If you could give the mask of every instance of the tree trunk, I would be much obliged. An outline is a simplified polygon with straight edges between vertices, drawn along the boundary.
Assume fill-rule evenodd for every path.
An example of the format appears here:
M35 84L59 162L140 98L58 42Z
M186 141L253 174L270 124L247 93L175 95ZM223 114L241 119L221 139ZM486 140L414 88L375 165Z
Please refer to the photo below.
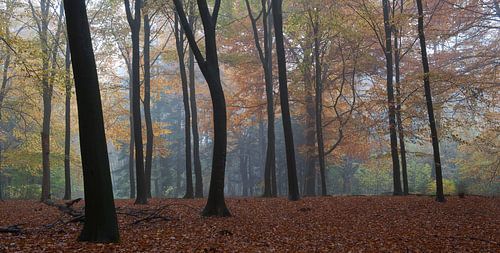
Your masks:
M65 193L63 199L67 200L71 200L71 174L70 165L71 131L71 89L70 70L71 64L69 44L68 43L66 47L65 64L66 75L65 78L65 138L65 153L64 160L65 182Z
M403 182L403 194L408 195L409 193L407 171L406 151L404 137L404 128L402 120L401 112L402 106L401 98L402 94L401 93L400 70L400 60L399 37L399 30L395 28L394 33L395 70L395 74L396 84L395 86L396 90L396 117L398 129L399 142L400 146L401 163L401 167ZM402 8L401 11L402 14Z
M129 110L130 110L129 114L130 130L129 153L129 172L130 194L130 198L135 200L136 196L136 191L135 172L134 167L135 169L135 160L134 158L135 154L134 150L135 150L134 132L133 121L133 105L132 101L133 95L133 91L132 76L130 71L129 80Z
M280 99L285 140L287 163L289 200L295 201L300 199L297 177L294 142L293 141L293 132L291 122L291 117L289 107L287 81L287 76L286 57L283 38L282 11L282 0L272 0L272 10L274 23L276 44L277 57L278 61L279 81Z
M191 110L191 117L193 141L193 161L195 177L195 198L203 198L203 179L201 163L200 157L199 142L198 120L197 113L196 92L195 67L194 56L192 51L189 47L189 88L190 94L189 94ZM194 17L194 1L190 1L190 9L189 22L191 29L194 29L195 18Z
M391 147L391 154L393 166L393 185L394 195L402 195L401 182L400 175L399 156L398 152L396 124L395 110L395 103L393 81L393 72L392 39L391 29L392 29L389 18L390 16L390 8L388 0L382 0L383 6L384 25L385 35L385 40L386 44L384 49L385 51L387 74L387 94L388 98L389 118L390 141Z
M242 195L246 197L246 195L247 197L249 192L248 181L248 164L246 156L247 156L246 151L246 144L244 139L240 140L239 151L239 163L240 171L242 186ZM240 138L245 138L243 137L242 137Z
M154 138L153 127L151 112L151 74L150 51L150 20L148 14L145 14L143 18L144 18L144 61L144 110L146 130L146 146L145 169L145 176L146 180L145 184L147 197L150 198L152 197L151 190L151 182L152 166Z
M316 133L318 148L318 160L320 169L321 189L321 195L326 197L327 193L326 187L325 162L325 156L323 136L322 117L323 100L322 97L323 90L322 77L322 69L320 55L319 27L318 16L316 18L313 29L314 43L315 76L315 98L316 96L315 103L316 121L315 119L316 127Z
M192 175L191 147L191 120L189 100L188 82L187 77L186 68L184 60L185 56L184 49L184 34L183 30L179 28L178 15L175 18L175 28L174 28L176 43L177 54L179 63L179 70L181 78L181 82L183 98L184 111L185 153L186 184L186 191L184 197L187 199L194 198Z
M429 75L430 71L429 67L427 51L426 50L426 43L424 31L424 17L422 4L422 0L416 0L418 12L418 29L421 51L422 63L424 75L424 86L427 108L429 120L429 124L431 131L432 145L433 147L434 163L436 178L436 200L439 202L444 202L446 201L443 190L442 172L440 156L439 143L438 136L434 114L431 89L430 84L430 79Z
M132 17L129 0L124 0L125 4L128 22L131 29L132 41L132 92L133 120L135 151L135 162L137 193L135 204L147 204L147 197L146 178L144 166L144 160L141 117L140 100L140 54L139 49L141 21L141 0L136 0L135 2L134 19Z
M205 39L205 59L202 55L197 44L180 0L173 0L182 26L185 32L194 55L209 87L213 109L214 141L211 178L208 200L206 205L202 213L205 216L230 216L229 210L227 209L224 198L224 190L225 172L227 149L227 126L226 105L225 98L220 78L220 74L216 41L216 24L220 7L220 0L216 0L211 14L206 0L197 0L199 10L204 29Z
M67 29L72 58L78 108L81 153L84 182L85 206L85 221L83 229L79 237L79 241L102 242L119 242L119 233L114 203L104 124L97 74L84 0L64 0L64 5L66 12Z

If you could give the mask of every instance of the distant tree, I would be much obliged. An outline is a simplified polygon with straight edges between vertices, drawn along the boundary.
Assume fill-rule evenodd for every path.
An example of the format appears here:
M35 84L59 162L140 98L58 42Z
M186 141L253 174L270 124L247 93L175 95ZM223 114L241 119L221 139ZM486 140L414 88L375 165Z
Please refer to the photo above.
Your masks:
M141 111L140 106L140 60L139 43L141 23L141 7L142 0L135 0L134 11L134 16L132 16L131 8L129 0L124 0L127 18L130 27L132 38L132 92L132 100L133 120L135 151L135 164L136 176L137 194L135 204L147 204L147 196L146 179L144 167L143 140L142 137Z
M430 76L429 78L430 70L428 61L428 57L426 49L426 42L424 30L424 18L422 2L421 0L416 0L417 7L418 11L418 30L421 52L422 63L424 76L424 88L427 108L429 121L429 126L431 131L431 135L433 150L434 164L436 184L436 200L439 202L445 202L446 200L444 196L443 183L441 164L438 136L434 114L433 104L432 99L432 94L430 84Z
M68 38L71 52L78 108L81 153L84 182L85 206L85 221L83 229L79 237L79 241L100 242L119 242L119 234L113 196L111 179L104 125L97 73L85 4L85 0L64 0Z
M287 75L286 58L284 45L283 30L282 5L282 0L272 0L272 10L274 23L276 47L278 63L279 81L280 99L284 132L285 139L287 163L288 181L288 189L289 199L294 201L300 199L298 184L293 136L289 106L287 79Z
M185 63L185 57L184 44L185 38L183 29L179 27L179 21L178 15L176 12L175 21L175 25L174 30L176 42L176 46L179 65L179 71L181 78L181 85L183 97L184 113L184 119L185 155L186 183L186 190L184 198L194 198L192 175L191 143L191 115L190 113L191 111L189 103L189 96L187 75Z
M200 148L199 142L200 142L198 126L198 117L196 97L195 76L195 61L193 52L191 48L189 48L189 61L188 65L189 73L189 92L191 112L191 124L193 139L193 159L194 171L196 179L195 184L195 198L203 198L203 179L200 156ZM188 21L190 26L193 31L195 30L195 5L194 0L189 0L189 14Z
M224 198L224 188L225 172L227 149L227 126L226 103L221 81L217 51L216 36L216 25L220 8L221 0L216 0L211 14L206 0L197 0L198 7L204 30L205 52L205 58L202 54L199 48L186 16L181 0L174 0L175 7L181 24L184 30L191 49L198 63L199 68L204 76L209 88L212 100L213 112L214 134L214 142L212 164L212 170L208 201L202 213L205 216L230 216L230 213L226 206Z
M143 17L144 21L144 39L143 51L144 73L144 111L146 130L146 143L145 166L144 173L145 171L145 180L146 194L148 198L152 198L151 189L151 183L152 167L154 138L152 117L151 114L151 58L150 54L151 42L151 28L150 19L147 8L144 8L144 13Z
M246 5L250 20L252 25L253 35L255 43L263 70L265 79L265 83L267 110L267 118L268 122L267 129L267 142L265 166L264 179L264 197L278 196L277 195L276 191L273 191L273 187L276 183L275 138L274 99L272 68L273 68L272 57L272 29L273 23L270 7L270 1L266 0L261 0L261 5L260 16L262 16L263 41L261 45L257 23L257 18L254 17L249 0L245 0Z

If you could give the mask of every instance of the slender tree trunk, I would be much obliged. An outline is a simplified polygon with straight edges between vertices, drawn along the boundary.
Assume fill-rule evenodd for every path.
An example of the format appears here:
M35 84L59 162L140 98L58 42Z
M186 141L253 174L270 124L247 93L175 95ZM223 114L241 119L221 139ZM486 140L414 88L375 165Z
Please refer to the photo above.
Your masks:
M248 196L249 191L248 182L248 167L247 160L246 155L247 157L246 151L247 153L245 140L243 139L244 140L240 140L239 155L239 161L240 171L242 186L242 195L244 196Z
M189 50L189 64L188 68L189 72L189 94L191 110L191 117L193 141L193 161L195 177L195 198L203 198L203 179L201 163L200 157L199 142L199 135L198 124L197 109L196 94L195 65L194 56L190 47ZM194 1L190 1L189 20L188 19L191 29L194 29L195 22L194 11Z
M135 154L134 150L135 150L134 132L133 111L133 105L132 101L133 95L133 91L132 76L130 71L129 86L129 110L130 110L129 114L130 130L129 153L129 172L130 194L130 198L135 200L136 196L136 191L135 172L134 167L135 169L135 160L134 158Z
M4 62L3 61L2 81L0 89L0 127L3 127L3 123L2 121L3 117L2 108L3 110L3 105L7 90L8 77L8 73L10 66L11 59L11 55L9 50L6 50ZM0 200L3 200L4 197L3 192L3 171L2 167L3 159L3 151L4 145L3 140L0 139ZM7 30L7 36L8 34L8 28Z
M144 110L146 130L146 143L145 176L146 180L145 184L148 198L152 198L151 189L151 182L152 166L154 138L153 127L151 112L151 74L150 51L150 20L148 14L145 14L143 18L144 18L144 61Z
M81 152L84 181L85 207L85 221L83 229L79 237L79 241L102 242L119 242L119 234L113 196L111 179L100 94L96 68L84 0L64 0L69 43L71 51L78 107Z
M323 106L322 101L323 86L322 81L322 69L320 55L319 27L318 16L314 23L313 31L314 35L314 49L315 71L315 79L316 87L315 85L316 99L315 103L316 121L316 133L318 148L318 160L320 169L321 189L321 195L326 197L327 193L326 187L325 162L325 156L323 136L322 117L322 110Z
M140 102L140 54L139 50L140 36L139 36L141 25L141 0L135 0L134 17L132 17L129 0L124 0L126 9L128 22L131 28L132 42L132 88L133 118L134 122L133 126L134 130L135 156L135 162L137 193L135 204L147 204L147 198L146 179L144 167L144 157L143 148L141 115Z
M184 34L183 30L179 28L178 16L176 16L175 21L175 33L177 54L179 63L179 70L181 78L181 83L182 89L184 110L184 114L185 146L185 153L186 183L186 192L183 198L194 198L192 175L191 143L191 120L189 100L188 82L187 77L186 68L184 60L185 56L184 49Z
M428 57L426 49L426 43L424 31L424 17L422 4L422 0L416 0L418 12L418 29L421 51L422 63L424 75L424 86L427 108L429 120L429 124L431 131L432 145L433 147L434 163L436 178L436 200L439 202L444 202L446 201L443 190L442 172L440 156L439 143L438 136L434 114L431 89L430 84L430 79L429 75L430 71L428 60Z
M200 51L188 21L181 0L173 0L182 26L186 34L190 46L194 53L200 69L204 76L209 88L212 101L214 130L214 141L211 178L208 200L206 205L202 213L205 216L230 216L229 210L227 209L224 198L224 191L225 171L227 151L227 126L226 103L221 81L217 51L216 36L216 24L220 7L220 0L216 0L211 14L206 0L197 0L200 15L203 25L205 37L205 59Z
M287 76L286 57L283 38L282 11L282 0L272 0L272 10L274 23L277 55L279 75L280 99L285 140L286 150L288 178L288 182L289 200L295 201L300 199L297 176L295 156L295 151L293 139L293 132L291 122L291 117L289 109L288 91L287 82Z
M311 58L308 56L304 56L304 68L306 68L304 73L305 97L305 109L306 113L305 115L306 119L305 128L306 155L305 162L306 167L304 183L304 194L308 196L316 196L316 176L315 139L316 135L315 122L315 104L313 99L312 88L312 79L310 66L312 66Z
M402 106L401 98L402 94L401 93L400 70L400 60L399 37L399 30L395 28L394 35L395 71L396 86L395 84L396 91L396 105L397 103L396 112L396 117L398 128L398 132L400 148L401 162L401 166L403 182L403 194L408 195L409 193L407 171L406 151L404 137L404 128L402 120L401 112Z
M65 95L65 152L64 162L65 180L65 190L64 199L67 200L71 199L71 174L70 165L71 131L71 89L70 70L71 62L70 55L69 42L66 47L65 64L66 75L65 78L65 90L66 88Z
M391 29L392 29L389 18L390 16L390 8L388 0L382 0L383 6L384 25L385 35L386 44L384 49L385 51L386 62L387 72L387 93L388 97L389 119L390 140L391 146L391 154L393 166L393 185L394 195L402 195L399 160L398 148L397 141L398 143L397 137L395 113L396 110L395 103L393 81L393 72L392 39Z

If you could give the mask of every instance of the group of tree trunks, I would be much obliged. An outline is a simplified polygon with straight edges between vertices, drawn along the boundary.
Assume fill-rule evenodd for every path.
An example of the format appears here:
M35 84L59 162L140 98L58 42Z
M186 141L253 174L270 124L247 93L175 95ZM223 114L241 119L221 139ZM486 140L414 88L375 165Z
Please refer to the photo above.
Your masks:
M70 57L66 55L66 69L68 74L70 59L72 63L77 99L85 198L85 224L79 239L83 241L104 242L115 242L119 240L118 226L114 204L97 72L84 0L64 0ZM181 0L173 0L176 11L176 38L178 49L183 48L185 35L190 46L189 59L189 81L186 72L183 50L178 50L184 99L186 124L192 119L196 121L196 104L194 88L194 62L195 58L208 85L212 99L214 127L214 144L211 179L207 204L202 213L206 216L230 216L224 201L224 179L226 160L227 132L226 104L220 77L216 40L216 27L220 6L220 0L216 0L211 12L206 0L196 0L204 31L205 56L201 52L193 30L193 14L194 4L190 4L190 15L188 20ZM266 79L266 93L268 104L268 142L265 165L265 196L276 196L275 181L274 123L272 66L272 46L271 23L274 27L279 81L280 100L285 138L289 196L290 201L300 199L288 96L286 59L284 45L281 0L262 1L264 36L264 51L257 34L256 21L247 0L246 2L252 23L256 43ZM151 194L151 159L153 140L150 110L150 73L144 73L145 95L144 103L147 133L146 162L144 167L140 102L139 35L141 24L142 1L136 0L133 17L129 0L124 0L127 17L132 32L131 97L133 136L137 185L137 204L146 204ZM405 145L399 112L400 104L394 96L392 34L395 30L396 66L396 93L399 94L399 63L397 30L389 23L390 8L388 0L382 0L384 11L385 45L391 150L394 172L394 194L407 194L406 172L403 165L404 193L401 187L399 161L397 145L397 130L400 135L400 144ZM433 147L438 201L444 201L438 139L433 109L423 22L423 10L421 0L416 0L418 9L418 30L424 74L424 87ZM49 140L52 88L50 73L44 73L41 78L43 89L44 115L42 137L43 171L42 201L50 199L50 183ZM316 38L314 55L316 94L315 116L322 189L322 194L326 195L324 148L322 143L321 120L321 61L319 53L319 42ZM55 55L59 40L48 46L47 37L48 29L47 18L50 1L41 0L41 18L35 17L44 54L43 67L48 70L51 63L55 69ZM201 197L203 193L199 152L195 152L196 191L191 181L187 186L186 197ZM144 14L145 39L144 44L145 72L149 72L149 16ZM191 125L197 143L197 124L188 124L186 128L186 154L191 152L189 129ZM65 154L66 187L70 189L69 172L69 149ZM314 36L318 37L318 16L310 15ZM70 81L66 79L66 105L70 100ZM191 158L186 166L187 175L192 177ZM57 33L61 33L63 21L59 20ZM69 111L66 107L66 122L70 121ZM65 198L71 198L70 190L66 189ZM69 132L66 128L66 143L68 147ZM33 14L35 8L30 4ZM404 145L401 149L404 155Z

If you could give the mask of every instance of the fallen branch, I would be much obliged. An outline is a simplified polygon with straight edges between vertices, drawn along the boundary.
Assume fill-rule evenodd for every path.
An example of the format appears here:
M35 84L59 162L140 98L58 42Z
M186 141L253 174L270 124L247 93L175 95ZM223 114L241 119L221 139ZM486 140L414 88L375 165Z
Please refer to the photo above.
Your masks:
M19 234L23 232L23 230L20 226L22 225L20 224L16 224L18 225L14 225L7 227L0 227L0 233L8 233Z

